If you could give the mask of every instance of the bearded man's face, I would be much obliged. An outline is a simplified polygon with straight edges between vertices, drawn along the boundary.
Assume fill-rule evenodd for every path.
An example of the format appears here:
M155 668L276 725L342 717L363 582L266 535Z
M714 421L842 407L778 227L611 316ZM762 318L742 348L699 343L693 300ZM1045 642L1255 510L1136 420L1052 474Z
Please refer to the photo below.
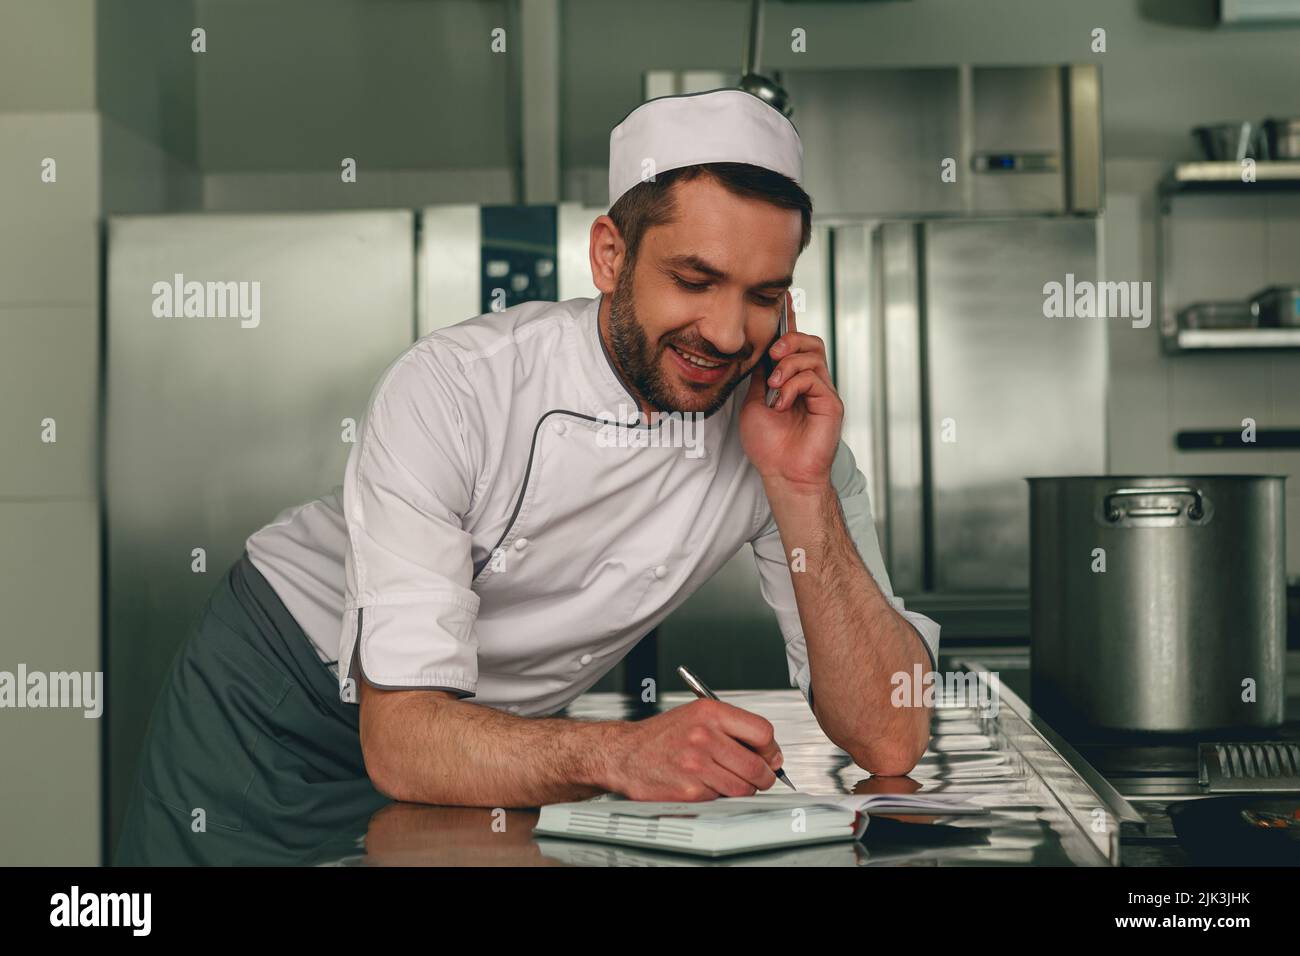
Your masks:
M674 185L677 213L673 222L651 227L643 236L635 259L621 270L609 305L609 337L614 360L633 394L657 410L710 413L718 409L759 362L774 339L781 306L800 249L801 219L799 212L733 194L711 177L703 176Z

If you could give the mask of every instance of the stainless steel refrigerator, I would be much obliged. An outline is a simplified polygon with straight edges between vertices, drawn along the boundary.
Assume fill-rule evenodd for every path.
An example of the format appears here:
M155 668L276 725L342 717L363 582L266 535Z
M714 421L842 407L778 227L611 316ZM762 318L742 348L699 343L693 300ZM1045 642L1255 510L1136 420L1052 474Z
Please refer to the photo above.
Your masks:
M105 653L108 694L105 744L108 850L114 849L144 730L161 681L190 624L223 573L242 551L245 538L282 509L309 500L340 484L348 451L346 419L359 421L379 372L412 341L415 328L415 214L409 211L257 215L180 215L114 218L107 227L105 486ZM179 281L182 292L188 283L236 283L223 299L185 304L165 302ZM256 288L258 310L235 308L242 282L248 305Z
M838 360L854 434L870 462L874 507L883 548L895 589L947 621L950 635L1024 636L1028 581L1027 475L1100 474L1105 468L1106 321L1048 316L1045 285L1096 282L1099 277L1099 221L1089 216L884 222L839 236L837 263L842 284L868 289L837 312Z

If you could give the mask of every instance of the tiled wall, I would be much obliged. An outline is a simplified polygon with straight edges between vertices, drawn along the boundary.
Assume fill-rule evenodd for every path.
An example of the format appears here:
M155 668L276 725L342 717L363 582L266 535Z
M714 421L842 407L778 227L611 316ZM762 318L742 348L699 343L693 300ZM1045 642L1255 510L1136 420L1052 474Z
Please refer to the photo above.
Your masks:
M95 477L98 370L98 306L99 128L94 99L94 6L91 0L9 0L0 6L0 298L0 570L0 671L95 671L101 668L99 641L99 525ZM0 709L0 750L5 768L0 775L0 864L96 864L100 856L100 720L87 719L80 709ZM42 162L55 160L57 182L41 182ZM55 420L55 443L42 442L42 419Z
M0 5L0 339L0 603L0 671L99 671L101 667L101 533L97 462L99 453L101 228L104 214L197 207L201 191L184 118L194 112L187 24L192 20L191 0L5 0ZM0 709L0 752L7 760L0 781L0 865L102 863L100 720L86 718L80 709ZM131 24L164 24L173 40L133 32ZM54 159L56 181L42 182L42 163ZM54 443L42 440L45 419L54 420Z
M1300 450L1181 452L1174 447L1175 432L1192 429L1240 429L1243 418L1254 418L1259 428L1300 428L1300 351L1166 355L1161 352L1156 317L1148 329L1135 329L1120 320L1109 325L1110 377L1108 408L1108 458L1112 473L1157 474L1265 473L1287 475L1287 560L1289 577L1300 576ZM1244 298L1268 284L1300 280L1300 198L1287 193L1264 196L1179 198L1172 207L1172 290L1176 307L1203 300ZM1104 224L1106 279L1158 281L1155 236L1155 185L1165 165L1147 162L1111 162L1107 164L1107 205Z

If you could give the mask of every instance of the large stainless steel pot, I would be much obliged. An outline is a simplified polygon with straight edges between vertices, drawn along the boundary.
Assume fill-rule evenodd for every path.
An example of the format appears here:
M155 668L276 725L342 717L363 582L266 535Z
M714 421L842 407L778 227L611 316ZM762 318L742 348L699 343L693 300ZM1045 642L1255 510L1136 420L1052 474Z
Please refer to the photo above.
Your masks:
M1285 596L1284 477L1269 476L1120 477L1030 478L1032 706L1063 723L1122 730L1176 732L1275 727L1284 719ZM1254 681L1255 702L1243 701L1247 681Z

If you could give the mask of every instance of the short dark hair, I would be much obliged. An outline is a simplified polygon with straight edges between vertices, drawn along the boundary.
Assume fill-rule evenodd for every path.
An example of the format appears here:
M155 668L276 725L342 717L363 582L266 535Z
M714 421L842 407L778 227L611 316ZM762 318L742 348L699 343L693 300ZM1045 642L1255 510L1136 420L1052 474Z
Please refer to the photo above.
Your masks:
M782 208L800 210L802 222L800 253L808 246L811 238L812 200L798 184L783 174L750 164L727 162L701 164L676 168L657 174L655 179L639 182L618 199L608 212L626 244L629 262L635 262L637 250L646 231L654 226L672 222L676 214L673 187L676 183L692 180L702 175L711 176L733 194L765 201Z

